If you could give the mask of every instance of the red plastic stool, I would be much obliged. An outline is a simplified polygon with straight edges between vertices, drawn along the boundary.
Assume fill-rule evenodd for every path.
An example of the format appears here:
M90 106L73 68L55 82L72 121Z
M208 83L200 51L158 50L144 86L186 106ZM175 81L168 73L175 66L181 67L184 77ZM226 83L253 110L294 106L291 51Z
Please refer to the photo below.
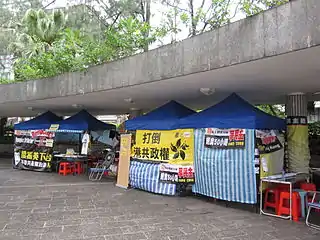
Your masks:
M74 167L75 168L74 171L75 174L82 174L83 172L83 163L81 162L75 162Z
M272 208L274 209L276 213L278 213L279 201L279 193L280 193L278 189L270 189L268 187L265 191L264 206L264 210L266 210L268 208Z
M279 216L284 215L290 215L290 193L288 192L280 192L279 208L278 213ZM292 215L292 219L295 221L299 221L299 217L301 216L301 211L300 198L299 193L295 192L292 192L292 199L291 197L292 205L292 212L291 210Z
M301 189L307 191L314 191L314 193L317 189L316 190L316 185L312 183L301 183L300 188ZM308 203L311 203L312 201L312 195L313 197L312 193L310 196L310 193L307 197ZM319 209L316 209L316 212L320 212Z
M289 193L290 189L290 186L287 184L279 184L278 183L277 188L279 191L279 192L284 191L288 191Z
M61 162L59 165L59 170L58 174L60 175L64 175L65 176L69 174L72 174L74 170L73 166L70 163L66 162Z
M316 185L312 183L303 183L300 185L300 189L307 191L316 191Z

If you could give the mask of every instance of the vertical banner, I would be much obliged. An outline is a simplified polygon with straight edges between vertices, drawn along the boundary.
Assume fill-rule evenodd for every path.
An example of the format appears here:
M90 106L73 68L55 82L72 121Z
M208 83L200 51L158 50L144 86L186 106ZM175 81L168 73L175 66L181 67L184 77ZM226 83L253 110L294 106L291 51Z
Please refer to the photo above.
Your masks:
M137 159L146 160L169 163L174 164L189 164L193 165L194 155L194 136L193 129L179 129L175 130L160 131L150 130L136 130L136 142L133 151L132 156Z
M256 141L257 153L259 153L260 166L260 171L259 173L261 178L281 173L284 167L284 139L281 135L278 130L255 130L256 137ZM263 189L268 186L264 184L262 187Z
M279 138L279 134L274 130L256 130L256 142L259 150L259 154L266 154L270 153L275 152L283 148L283 144L281 142Z
M310 158L309 143L308 132L307 117L302 117L296 116L298 117L287 117L287 150L289 166L289 172L298 172L309 173L309 164Z
M13 167L15 168L28 170L39 171L50 171L52 162L54 141L55 133L42 130L38 130L22 131L16 130L15 133L14 158Z
M131 134L123 134L121 135L120 144L120 155L118 169L117 182L116 186L123 188L128 188L129 184L129 177L130 165L131 145Z

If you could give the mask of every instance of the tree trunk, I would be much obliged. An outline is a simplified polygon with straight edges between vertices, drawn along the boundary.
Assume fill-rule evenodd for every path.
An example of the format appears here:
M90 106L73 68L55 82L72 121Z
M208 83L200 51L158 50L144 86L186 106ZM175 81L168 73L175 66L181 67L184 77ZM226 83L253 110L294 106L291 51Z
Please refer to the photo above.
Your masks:
M191 21L191 36L195 36L196 34L197 23L194 16L194 7L193 0L189 0L190 15Z
M151 0L145 0L145 23L146 23L150 26L151 10ZM146 43L144 47L144 52L147 52L148 51L149 47L148 43ZM150 33L149 30L145 33L145 39L147 39L148 38Z
M278 116L274 109L272 105L268 105L269 108L271 113L273 114L271 115Z

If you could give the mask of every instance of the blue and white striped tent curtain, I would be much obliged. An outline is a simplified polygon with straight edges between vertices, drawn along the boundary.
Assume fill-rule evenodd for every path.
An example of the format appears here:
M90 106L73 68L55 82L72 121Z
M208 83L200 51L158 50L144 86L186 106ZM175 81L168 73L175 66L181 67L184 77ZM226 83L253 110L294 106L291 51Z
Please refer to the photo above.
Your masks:
M255 139L254 130L246 130L245 145L245 149L222 149L206 148L204 145L205 133L205 129L197 129L195 132L195 176L196 180L193 186L193 192L219 199L230 201L252 204L257 202L256 178L254 169Z
M160 172L159 163L152 163L136 161L132 160L130 164L129 180L131 187L136 188L155 193L167 195L175 195L176 191L176 184L164 183L159 181Z

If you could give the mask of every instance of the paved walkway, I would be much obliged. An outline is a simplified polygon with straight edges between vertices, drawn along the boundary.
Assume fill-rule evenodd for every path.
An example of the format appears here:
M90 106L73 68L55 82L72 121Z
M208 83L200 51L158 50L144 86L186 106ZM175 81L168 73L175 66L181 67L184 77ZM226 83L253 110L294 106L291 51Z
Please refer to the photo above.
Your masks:
M92 183L83 177L71 176L61 177L56 174L12 170L10 164L5 164L0 158L0 240L82 240L86 239L105 240L141 239L170 240L212 240L216 239L231 240L285 240L320 240L320 232L308 228L303 224L292 223L288 221L270 218L249 212L230 208L190 197L181 198L160 196L136 190L125 190L115 187L112 182Z

